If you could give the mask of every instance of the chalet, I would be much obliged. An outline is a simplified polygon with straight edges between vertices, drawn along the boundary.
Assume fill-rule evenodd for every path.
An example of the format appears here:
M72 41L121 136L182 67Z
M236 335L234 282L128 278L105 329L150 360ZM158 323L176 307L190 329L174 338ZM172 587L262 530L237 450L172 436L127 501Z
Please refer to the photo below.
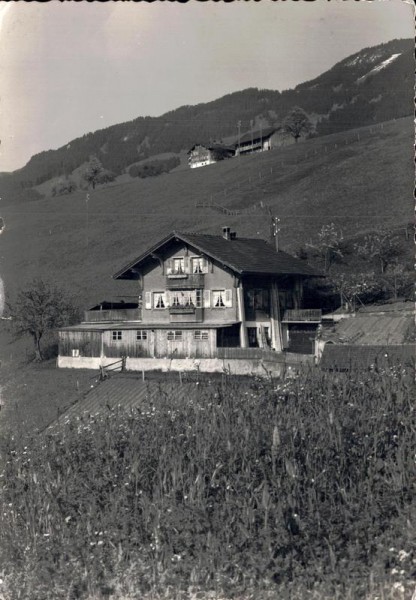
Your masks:
M204 166L215 163L221 160L235 156L235 146L227 146L217 143L208 145L196 144L188 151L188 163L191 168L195 168Z
M84 322L60 330L58 367L98 368L125 356L127 369L136 370L159 369L217 371L229 368L234 372L255 372L266 365L276 366L281 356L287 352L308 354L313 361L315 332L321 320L321 310L302 310L303 281L320 275L306 263L282 251L276 251L272 245L260 239L239 238L225 226L221 236L174 232L157 243L114 275L115 280L130 280L137 296L136 302L102 303L85 312Z

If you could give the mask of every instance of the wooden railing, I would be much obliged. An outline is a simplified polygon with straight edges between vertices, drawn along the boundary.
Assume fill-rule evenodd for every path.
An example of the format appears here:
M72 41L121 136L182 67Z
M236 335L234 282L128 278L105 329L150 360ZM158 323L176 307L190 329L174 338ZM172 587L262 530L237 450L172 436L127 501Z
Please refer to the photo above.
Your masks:
M322 317L322 313L321 309L292 309L290 310L285 310L282 322L286 323L313 322L321 322Z
M141 321L142 316L140 307L133 309L121 309L99 310L88 310L84 312L84 322L107 322L134 321Z
M279 354L274 351L270 349L254 348L226 347L218 347L217 350L217 357L223 359L253 359L274 360L278 360Z
M166 280L166 286L168 290L179 289L200 289L204 288L204 273L190 274L184 273L176 274L172 273L167 275Z

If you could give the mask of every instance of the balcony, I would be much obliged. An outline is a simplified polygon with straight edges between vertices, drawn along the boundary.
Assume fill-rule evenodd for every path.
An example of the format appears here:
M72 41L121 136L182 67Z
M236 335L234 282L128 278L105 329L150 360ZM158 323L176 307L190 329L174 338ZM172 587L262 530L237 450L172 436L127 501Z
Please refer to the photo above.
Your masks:
M189 289L204 289L204 273L191 274L185 273L179 272L181 273L171 273L166 276L166 288L169 290L182 289L180 290Z
M203 322L203 308L190 305L176 305L169 307L169 311L170 317L171 322Z
M84 322L91 323L109 322L136 321L141 321L141 309L137 308L130 309L115 309L105 310L93 309L84 311Z
M285 310L282 321L284 323L320 323L322 319L322 313L321 309L290 309Z

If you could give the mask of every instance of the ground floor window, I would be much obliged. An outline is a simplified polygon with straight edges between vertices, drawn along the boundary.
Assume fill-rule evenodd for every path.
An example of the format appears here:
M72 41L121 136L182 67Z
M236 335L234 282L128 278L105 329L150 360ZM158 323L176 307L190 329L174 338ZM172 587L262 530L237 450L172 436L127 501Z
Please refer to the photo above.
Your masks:
M208 331L199 330L195 330L194 333L194 339L197 340L207 340L208 338Z
M122 331L112 331L112 340L115 341L121 341L122 339Z
M136 333L136 340L140 341L145 340L147 340L147 331L143 330L138 330Z
M181 341L182 339L182 331L178 330L174 331L168 331L167 334L167 340L170 341Z

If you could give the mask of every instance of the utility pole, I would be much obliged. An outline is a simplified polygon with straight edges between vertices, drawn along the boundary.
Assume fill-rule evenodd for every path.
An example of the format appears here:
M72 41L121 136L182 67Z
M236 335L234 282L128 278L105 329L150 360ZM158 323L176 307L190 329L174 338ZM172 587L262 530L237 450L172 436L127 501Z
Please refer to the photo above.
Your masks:
M238 155L240 158L240 147L241 129L241 120L239 120L237 124L238 130Z
M251 134L251 151L254 152L254 142L253 135L254 137L253 127L254 121L252 120L250 120Z
M278 217L271 215L271 234L272 242L274 245L277 253L279 250L279 244L278 235L280 231L279 225L280 221Z

